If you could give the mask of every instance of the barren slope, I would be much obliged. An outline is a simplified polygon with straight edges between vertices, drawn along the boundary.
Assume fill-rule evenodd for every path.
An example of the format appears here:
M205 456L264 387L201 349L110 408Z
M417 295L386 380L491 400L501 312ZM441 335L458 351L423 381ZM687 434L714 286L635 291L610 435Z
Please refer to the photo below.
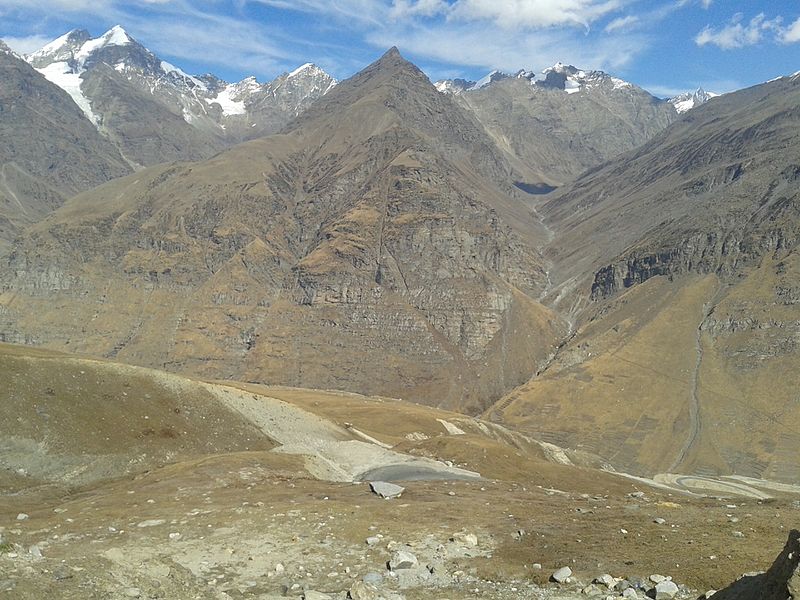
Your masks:
M389 399L319 391L193 381L157 371L16 346L0 345L1 400L0 469L0 590L21 599L60 598L274 598L316 591L342 596L366 574L379 575L381 594L400 594L410 600L434 597L573 600L591 579L605 572L632 580L663 572L695 588L719 587L742 572L767 563L796 514L791 495L768 501L705 498L570 464L579 454L558 451L502 427L459 415ZM341 467L383 456L415 469L437 464L438 479L405 482L402 497L387 501L371 493L366 483L331 481L330 473L315 471L325 457ZM386 564L398 549L416 554L419 566L387 572ZM566 563L574 569L577 582L563 586L547 584L550 572ZM453 478L465 468L481 470L483 480ZM25 440L26 452L13 450Z

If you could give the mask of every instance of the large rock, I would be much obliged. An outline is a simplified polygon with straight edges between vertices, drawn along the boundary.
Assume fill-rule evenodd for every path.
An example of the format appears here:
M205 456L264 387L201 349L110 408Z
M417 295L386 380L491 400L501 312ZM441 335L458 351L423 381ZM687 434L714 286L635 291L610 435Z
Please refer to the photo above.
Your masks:
M416 556L410 552L403 550L398 550L394 554L389 562L389 568L393 571L401 569L409 569L418 565L418 560Z
M800 600L800 530L791 530L786 545L776 560L767 572L751 576L745 576L714 595L714 600Z
M405 491L404 487L392 483L380 481L370 482L371 491L385 499L390 499L398 497Z
M664 580L657 584L655 588L655 596L656 600L672 600L678 594L679 590L678 586L672 580Z

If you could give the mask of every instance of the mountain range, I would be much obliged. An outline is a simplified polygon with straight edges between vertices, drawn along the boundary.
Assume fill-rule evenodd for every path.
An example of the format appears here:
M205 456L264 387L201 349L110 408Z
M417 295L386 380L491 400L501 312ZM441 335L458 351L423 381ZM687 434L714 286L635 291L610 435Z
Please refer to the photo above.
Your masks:
M118 27L98 38L75 30L25 59L3 53L14 99L33 97L57 120L27 140L19 128L35 119L30 103L16 102L12 120L0 115L1 139L25 141L3 157L6 255L0 264L0 340L84 353L201 377L350 391L400 398L487 417L566 448L578 448L631 473L735 474L789 481L799 476L793 454L800 413L794 400L797 326L796 280L798 77L788 77L715 98L699 93L670 103L609 74L558 64L542 73L492 74L480 82L432 82L395 49L340 84L310 64L263 86L250 79L231 85L210 76L190 76L158 59ZM34 142L38 136L64 137L57 160L85 168L64 171ZM13 165L20 165L31 184L10 184Z
M266 84L259 84L253 76L236 83L228 83L210 74L194 77L156 56L132 37L119 25L94 39L86 30L73 30L26 57L27 61L50 81L68 92L90 121L116 144L135 168L175 160L196 160L209 157L232 144L276 132L336 84L335 80L315 65L307 64Z

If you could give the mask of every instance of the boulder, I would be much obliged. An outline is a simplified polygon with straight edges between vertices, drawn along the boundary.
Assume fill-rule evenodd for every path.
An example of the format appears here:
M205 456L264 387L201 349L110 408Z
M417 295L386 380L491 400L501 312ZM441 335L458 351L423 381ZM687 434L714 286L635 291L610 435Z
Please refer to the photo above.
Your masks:
M369 484L372 491L383 498L388 499L399 497L405 490L403 487L392 483L379 481L376 481Z
M408 569L416 567L418 564L418 558L412 553L405 550L398 550L393 555L388 565L390 570L395 571L401 569Z
M671 600L675 598L679 591L678 587L672 580L663 580L656 585L655 590L655 600Z

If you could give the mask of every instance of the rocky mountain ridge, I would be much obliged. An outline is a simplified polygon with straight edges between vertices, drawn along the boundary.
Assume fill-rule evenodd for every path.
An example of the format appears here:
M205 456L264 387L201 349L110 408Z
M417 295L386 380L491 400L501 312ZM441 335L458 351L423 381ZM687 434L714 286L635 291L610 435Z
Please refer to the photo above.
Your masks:
M86 30L73 30L25 58L49 80L68 92L90 120L119 146L125 155L139 167L171 160L196 160L207 157L232 144L276 132L336 84L335 80L316 65L307 64L268 83L260 84L252 77L236 83L228 83L209 74L198 77L192 76L149 51L119 25L95 39ZM162 137L156 144L145 138Z
M14 238L26 227L34 223L59 206L69 197L113 178L130 173L131 169L115 147L97 131L65 92L42 77L20 57L4 46L0 50L0 73L3 83L0 96L0 256L11 250Z
M241 145L204 163L155 167L78 197L30 230L4 269L4 299L23 294L44 311L33 324L28 311L4 305L2 330L7 341L59 340L65 346L139 363L250 380L312 381L319 388L347 387L419 399L435 394L442 405L477 408L523 378L550 354L564 324L536 301L548 279L537 248L547 235L513 183L514 169L472 116L436 90L422 73L393 50L353 78L335 87L280 134ZM63 319L64 311L51 312L53 294L63 298L78 321L91 323L79 339ZM378 353L395 366L377 373L370 359Z
M539 73L522 70L513 76L494 71L476 83L459 80L440 81L435 84L440 92L451 94L460 105L474 114L501 149L509 155L524 179L519 182L521 188L533 194L544 194L572 180L584 171L642 144L678 117L672 105L653 96L639 87L601 71L590 71L559 63Z
M800 469L790 449L800 441L797 431L800 415L794 397L799 315L795 301L800 217L798 210L796 147L800 141L796 108L800 89L798 78L787 77L720 97L693 110L641 147L586 173L562 192L556 192L541 209L555 235L545 255L553 262L545 303L574 318L574 334L546 369L495 406L497 417L566 447L578 444L627 470L642 473L726 474L796 482Z
M248 142L203 162L155 166L80 195L27 229L0 270L0 330L6 341L48 345L208 377L354 390L428 402L505 421L561 447L583 447L625 471L652 476L723 474L790 481L799 474L790 450L797 444L792 396L797 324L795 178L797 78L786 78L715 99L679 117L672 106L636 88L563 66L549 72L538 86L523 77L502 79L467 94L442 94L394 49L355 76L332 89L276 135ZM787 425L778 441L770 437L775 404ZM752 410L746 436L736 413ZM569 94L570 77L586 88Z

